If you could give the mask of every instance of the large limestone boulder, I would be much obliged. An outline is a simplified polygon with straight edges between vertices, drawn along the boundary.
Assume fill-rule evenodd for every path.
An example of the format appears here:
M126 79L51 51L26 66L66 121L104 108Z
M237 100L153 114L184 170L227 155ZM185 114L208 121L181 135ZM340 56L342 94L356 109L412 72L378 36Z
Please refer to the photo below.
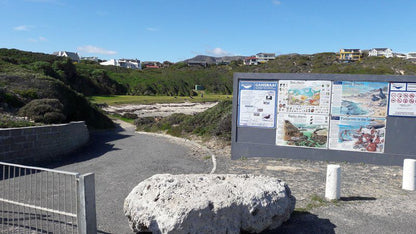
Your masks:
M181 175L159 174L146 179L134 188L125 200L124 205L124 211L129 221L130 226L134 232L150 231L154 233L240 233L240 231L254 232L258 233L264 230L276 228L289 218L295 207L295 199L291 194L289 187L283 182L275 178L255 175L237 175L227 174L221 175L205 174Z

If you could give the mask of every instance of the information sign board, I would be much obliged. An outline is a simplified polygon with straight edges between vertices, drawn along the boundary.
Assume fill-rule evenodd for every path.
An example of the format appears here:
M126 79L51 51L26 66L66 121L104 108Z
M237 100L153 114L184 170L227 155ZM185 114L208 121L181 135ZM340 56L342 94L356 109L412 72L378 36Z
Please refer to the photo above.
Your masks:
M388 116L397 116L416 117L416 83L390 83L389 107Z
M331 89L331 81L317 81L295 80L279 80L278 110L279 112L294 113L317 114L329 114L330 107Z
M289 146L305 147L318 148L327 148L328 131L329 123L329 117L322 115L299 114L285 113L279 113L277 119L276 145Z
M331 111L332 116L363 116L382 117L386 117L387 111L388 82L367 82L345 81L333 81Z
M271 128L275 128L276 105L277 89L277 81L268 82L264 81L240 81L239 84L239 99L238 122L238 126L256 127Z
M384 151L385 138L386 122L386 118L357 117L337 116L332 116L330 124L329 149L366 152L370 152L383 153Z

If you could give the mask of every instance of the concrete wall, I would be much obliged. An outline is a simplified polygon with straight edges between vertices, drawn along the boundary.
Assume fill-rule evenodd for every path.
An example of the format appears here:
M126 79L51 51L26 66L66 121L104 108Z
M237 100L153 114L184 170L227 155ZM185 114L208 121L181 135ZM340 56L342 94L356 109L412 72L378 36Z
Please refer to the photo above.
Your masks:
M67 154L77 149L87 143L89 139L89 133L84 121L74 122L64 124L51 125L34 127L16 128L0 129L0 161L7 162L25 164L35 164L39 162L50 160L62 155Z

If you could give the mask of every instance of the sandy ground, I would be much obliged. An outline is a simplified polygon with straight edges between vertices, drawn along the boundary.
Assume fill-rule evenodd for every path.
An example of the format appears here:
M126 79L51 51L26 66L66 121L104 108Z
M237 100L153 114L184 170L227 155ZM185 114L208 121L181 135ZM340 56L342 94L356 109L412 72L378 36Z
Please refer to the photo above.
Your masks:
M133 104L114 106L109 106L102 109L109 113L116 113L122 115L126 113L132 113L137 114L138 117L152 117L156 116L165 117L175 113L181 113L190 115L193 114L205 111L205 110L214 106L219 102L194 103L187 102L183 103L170 103L160 104L162 103L147 105L133 105Z

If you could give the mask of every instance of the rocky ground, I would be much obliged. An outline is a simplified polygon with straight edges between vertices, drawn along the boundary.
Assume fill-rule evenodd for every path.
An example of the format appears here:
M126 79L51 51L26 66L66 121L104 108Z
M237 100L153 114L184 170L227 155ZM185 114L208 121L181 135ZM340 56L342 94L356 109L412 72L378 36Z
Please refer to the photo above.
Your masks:
M218 103L216 102L196 103L186 102L184 103L161 103L148 105L144 105L129 104L125 105L113 106L104 107L103 110L109 113L115 113L121 115L128 113L133 113L140 117L154 117L156 116L161 117L165 117L175 113L193 114L205 111L205 110L214 106Z

